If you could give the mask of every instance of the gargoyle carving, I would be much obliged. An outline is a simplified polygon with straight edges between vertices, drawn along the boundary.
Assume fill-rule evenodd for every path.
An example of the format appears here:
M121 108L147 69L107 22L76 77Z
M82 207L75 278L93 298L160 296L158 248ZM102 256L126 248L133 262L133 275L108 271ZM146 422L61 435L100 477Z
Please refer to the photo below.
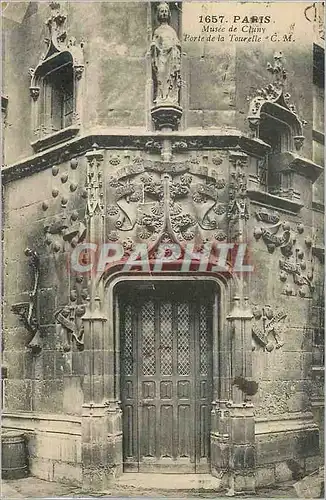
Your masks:
M37 316L37 307L40 266L39 257L36 251L27 248L24 254L30 258L30 265L33 271L33 276L34 280L29 302L15 303L17 304L12 305L12 309L13 313L18 315L23 322L27 330L32 334L32 338L27 345L34 353L38 353L41 349L41 334L39 328L39 324Z
M280 328L280 322L288 316L282 309L274 313L273 309L268 305L261 307L255 304L252 308L253 316L252 332L253 340L253 350L255 350L257 345L261 346L265 350L269 352L275 348L278 349L282 347L284 343L281 337Z

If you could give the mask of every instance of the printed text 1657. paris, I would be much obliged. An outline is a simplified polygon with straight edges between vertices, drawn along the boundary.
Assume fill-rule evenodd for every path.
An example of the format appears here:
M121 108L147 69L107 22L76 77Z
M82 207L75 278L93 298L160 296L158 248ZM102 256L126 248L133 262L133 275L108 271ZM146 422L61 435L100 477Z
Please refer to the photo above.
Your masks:
M266 15L264 16L241 16L235 15L229 20L226 19L224 15L199 15L199 23L214 23L212 24L219 23L229 22L236 23L264 23L266 24L271 22L271 16Z

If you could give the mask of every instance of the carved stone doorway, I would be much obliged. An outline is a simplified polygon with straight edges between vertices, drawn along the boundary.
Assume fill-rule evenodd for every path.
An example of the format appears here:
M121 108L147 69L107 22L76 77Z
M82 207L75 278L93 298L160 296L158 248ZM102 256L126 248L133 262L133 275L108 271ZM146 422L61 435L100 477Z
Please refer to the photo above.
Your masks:
M211 405L213 397L213 307L217 290L209 283L187 282L173 283L161 282L145 285L145 289L136 288L130 283L121 288L119 294L120 332L121 396L123 419L123 471L128 472L206 473L210 471L210 457Z

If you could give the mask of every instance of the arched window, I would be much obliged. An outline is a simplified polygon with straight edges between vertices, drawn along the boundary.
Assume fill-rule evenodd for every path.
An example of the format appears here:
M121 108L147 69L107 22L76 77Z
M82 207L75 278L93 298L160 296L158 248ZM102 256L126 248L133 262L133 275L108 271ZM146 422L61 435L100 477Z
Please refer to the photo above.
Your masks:
M40 91L39 100L40 100L36 131L39 133L39 137L56 132L72 125L74 121L75 107L75 96L73 66L70 54L61 54L55 58L55 64L52 64L48 67L44 67L42 73L37 75Z
M284 93L284 82L286 78L286 73L283 67L281 53L276 53L274 57L274 65L267 65L268 71L272 73L274 82L257 91L256 96L251 100L248 117L248 121L253 136L268 145L269 149L264 158L257 159L257 181L260 190L279 196L289 198L297 197L293 187L293 173L289 165L289 153L299 154L303 145L302 124L296 113L295 106L289 103L290 94Z
M292 121L285 111L281 113L279 107L267 102L262 108L260 113L259 134L259 138L269 145L270 149L260 164L260 180L263 188L272 194L281 195L285 195L291 188L291 176L284 177L284 173L282 170L282 153L292 151L294 147L294 137L296 137ZM263 175L263 165L265 170Z
M35 139L32 143L34 150L40 150L74 136L78 132L80 124L81 96L80 82L84 67L83 60L82 45L78 46L73 38L68 39L63 26L67 17L60 11L61 5L54 3L50 5L53 14L47 23L51 36L46 54L35 69L30 69L31 79L30 93L32 98L32 125Z

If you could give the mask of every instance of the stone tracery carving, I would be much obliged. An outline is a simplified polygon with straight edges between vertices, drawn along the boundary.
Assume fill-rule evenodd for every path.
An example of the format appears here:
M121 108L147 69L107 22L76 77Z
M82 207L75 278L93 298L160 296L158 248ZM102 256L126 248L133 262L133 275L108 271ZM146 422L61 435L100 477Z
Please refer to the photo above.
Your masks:
M173 241L186 241L194 238L199 229L206 230L218 229L218 220L224 219L226 210L224 205L218 202L218 191L224 189L226 185L225 179L219 177L215 169L189 161L183 162L172 162L152 161L135 158L133 162L117 171L116 176L111 178L109 182L113 204L109 206L109 212L111 229L110 234L112 238L112 230L129 231L136 229L136 237L142 240L156 240L159 234L170 234Z
M68 36L65 25L67 19L67 15L64 11L64 4L57 2L50 2L51 15L46 23L49 30L49 36L51 37L45 40L47 47L46 51L41 58L37 67L28 69L31 77L30 93L34 100L38 98L40 89L39 84L39 78L42 71L42 67L44 63L49 57L62 52L67 52L71 54L76 78L80 79L84 69L83 56L82 48L84 43L77 44L75 37L68 38Z
M88 217L92 217L95 214L100 214L104 215L105 210L104 203L104 193L102 173L103 152L99 150L97 145L93 143L92 150L85 154L87 161L86 188L87 196L87 206L86 213Z
M264 105L268 103L272 104L276 104L285 116L285 120L291 127L295 146L298 150L302 147L304 139L302 127L307 123L298 117L295 105L290 102L290 94L284 92L285 82L287 78L287 74L283 64L283 52L276 52L274 55L274 64L268 63L266 69L272 76L272 82L260 89L257 89L252 97L247 97L250 101L249 110L247 118L254 137L259 137L259 128L261 117L261 112Z
M246 154L238 151L231 152L229 157L231 170L230 176L229 193L229 203L227 216L230 221L235 221L238 219L248 219L249 217L247 199L247 183L246 170L248 158Z
M66 26L67 17L64 2L50 2L51 15L46 24L49 31L49 37L45 39L46 49L37 66L29 69L30 80L30 93L32 100L32 126L37 140L31 144L37 150L53 144L51 137L54 133L57 140L71 138L77 133L80 125L81 106L79 81L84 72L83 42L78 43L74 37L68 37ZM55 85L55 78L59 70L66 71L67 89L67 95L72 95L72 108L71 121L64 126L60 126L53 117L52 110L53 89ZM41 94L42 99L38 99Z

